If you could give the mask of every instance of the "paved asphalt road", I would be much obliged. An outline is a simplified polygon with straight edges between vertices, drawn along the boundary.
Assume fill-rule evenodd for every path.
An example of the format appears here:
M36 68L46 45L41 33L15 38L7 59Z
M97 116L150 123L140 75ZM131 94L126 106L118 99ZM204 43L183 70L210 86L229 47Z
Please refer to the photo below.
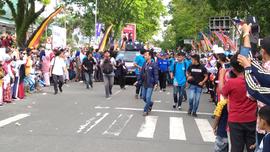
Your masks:
M172 109L172 88L169 88L167 92L162 92L156 91L153 96L155 103L153 110L149 116L145 117L142 116L143 101L134 99L134 94L135 88L130 86L125 90L120 90L118 85L113 87L113 95L110 99L106 100L104 96L104 88L102 83L95 83L94 89L86 90L83 83L71 83L64 86L64 92L57 95L53 95L53 88L47 88L43 90L43 93L33 94L23 101L19 101L0 107L0 152L104 152L162 152L173 151L196 152L209 152L213 151L213 144L214 138L210 125L213 121L210 116L214 108L213 104L208 102L208 95L203 95L201 101L197 119L186 114L187 106L187 102L183 103L183 109L180 111Z

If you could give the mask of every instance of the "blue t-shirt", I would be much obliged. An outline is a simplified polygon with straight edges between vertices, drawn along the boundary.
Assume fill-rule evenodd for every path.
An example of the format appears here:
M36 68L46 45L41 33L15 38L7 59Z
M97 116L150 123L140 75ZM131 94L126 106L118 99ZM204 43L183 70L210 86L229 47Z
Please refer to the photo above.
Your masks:
M145 62L145 58L141 55L139 55L135 57L134 63L135 63L140 67L142 67L143 66ZM139 68L136 68L135 71L135 72L138 76L140 73Z
M170 72L173 67L172 66L174 65L175 59L174 58L170 58L169 61L169 71L170 69Z
M184 60L187 66L187 69L192 63L191 59L186 59Z
M186 75L187 67L185 63L185 62L176 62L171 66L170 71L173 72L174 76L174 78L173 82L174 86L184 86L186 83ZM175 70L173 69L176 68Z
M162 72L166 72L170 69L168 69L169 67L169 63L168 59L158 59L158 66L160 71Z

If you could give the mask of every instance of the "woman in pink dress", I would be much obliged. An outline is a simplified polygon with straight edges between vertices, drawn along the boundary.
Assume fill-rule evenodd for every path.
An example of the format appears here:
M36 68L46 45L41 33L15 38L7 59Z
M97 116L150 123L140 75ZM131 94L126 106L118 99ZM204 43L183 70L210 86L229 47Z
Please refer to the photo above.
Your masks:
M49 72L50 66L50 52L46 50L45 52L45 56L42 57L42 72L44 77L45 83L45 84L47 87L50 86L50 76Z

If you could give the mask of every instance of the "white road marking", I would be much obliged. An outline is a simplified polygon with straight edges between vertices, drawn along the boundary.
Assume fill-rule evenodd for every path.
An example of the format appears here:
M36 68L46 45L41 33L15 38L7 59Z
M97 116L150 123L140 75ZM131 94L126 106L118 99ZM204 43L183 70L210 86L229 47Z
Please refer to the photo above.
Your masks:
M18 115L8 118L4 120L0 121L0 127L2 127L11 123L19 120L27 117L31 115L29 114L18 114Z
M77 133L79 133L89 125L92 121L96 119L96 117L100 116L102 114L100 113L96 113L96 116L91 118L84 123L86 124L80 125L80 127L77 131Z
M170 117L170 139L175 140L186 140L186 138L183 122L183 118L174 117Z
M154 103L161 103L161 100L154 100Z
M123 91L121 90L116 91L113 95L114 96L120 93L121 92Z
M93 108L98 109L109 109L111 108L107 106L107 107L96 106Z
M122 131L131 119L134 116L132 115L128 115L122 116L124 115L120 114L117 119L113 121L113 122L109 127L103 134L103 135L107 134L117 136L119 136Z
M213 132L212 128L209 122L207 121L209 120L203 119L195 119L195 121L199 129L199 130L204 142L215 142L215 136Z
M173 110L175 111L171 110L162 110L154 109L151 111L155 112L168 113L176 113L183 114L187 114L187 112L185 111L177 111ZM143 109L137 108L131 108L119 107L114 108L117 110L121 110L136 111L143 111ZM207 115L211 116L213 115L212 113L198 112L196 113L202 115Z
M90 126L84 133L86 134L88 132L99 123L107 116L109 115L109 113L105 113L101 118L95 121L93 125Z
M140 129L137 135L137 137L146 138L153 138L154 134L157 121L157 118L159 117L155 116L147 116L146 115L145 120Z

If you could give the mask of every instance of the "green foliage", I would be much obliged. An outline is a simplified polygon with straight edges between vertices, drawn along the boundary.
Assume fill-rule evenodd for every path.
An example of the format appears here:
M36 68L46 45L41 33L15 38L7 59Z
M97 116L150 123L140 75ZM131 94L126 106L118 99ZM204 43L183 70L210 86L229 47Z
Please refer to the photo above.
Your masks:
M172 0L169 6L170 10L169 11L173 18L168 24L171 25L168 29L164 35L164 42L161 43L161 47L162 46L166 48L170 48L174 47L175 48L183 45L183 40L186 39L197 39L198 37L198 33L200 32L204 32L208 31L208 27L209 17L214 16L218 16L223 14L223 12L217 13L212 7L209 3L208 0Z
M47 5L51 3L51 0L41 0L41 4L42 3L45 5Z
M0 15L5 15L5 10L3 10L3 9L5 2L2 0L0 0Z
M176 34L174 29L172 25L169 25L167 29L163 35L163 37L164 41L163 41L158 44L159 46L160 47L164 49L175 49L176 47Z
M221 12L222 11L226 13L226 15L228 15L232 17L238 16L244 19L245 18L249 15L255 16L258 17L259 22L261 29L261 36L265 36L270 35L270 11L269 13L270 7L270 1L268 0L222 0L224 1L216 0L208 0L211 5L217 12Z
M43 6L40 10L36 11L36 9L35 5L37 1L35 0L30 0L26 1L22 0L19 0L16 6L14 6L11 0L4 0L7 4L10 10L11 10L12 16L14 20L16 29L16 35L17 37L16 42L17 40L17 46L22 47L20 48L26 47L26 34L31 24L33 24L35 21L45 9L45 5L43 5Z
M99 23L104 23L107 28L111 24L113 24L114 36L116 38L120 38L120 34L122 29L126 23L135 23L137 26L137 38L142 41L146 41L152 38L152 36L156 33L159 28L158 21L160 16L164 13L165 9L160 0L150 0L152 1L146 0L98 0L98 11L97 18ZM94 16L95 4L95 0L69 0L65 2L71 5L75 3L80 6L87 8L85 14L81 15L82 19L81 26L85 34L89 35L93 35L94 31Z

